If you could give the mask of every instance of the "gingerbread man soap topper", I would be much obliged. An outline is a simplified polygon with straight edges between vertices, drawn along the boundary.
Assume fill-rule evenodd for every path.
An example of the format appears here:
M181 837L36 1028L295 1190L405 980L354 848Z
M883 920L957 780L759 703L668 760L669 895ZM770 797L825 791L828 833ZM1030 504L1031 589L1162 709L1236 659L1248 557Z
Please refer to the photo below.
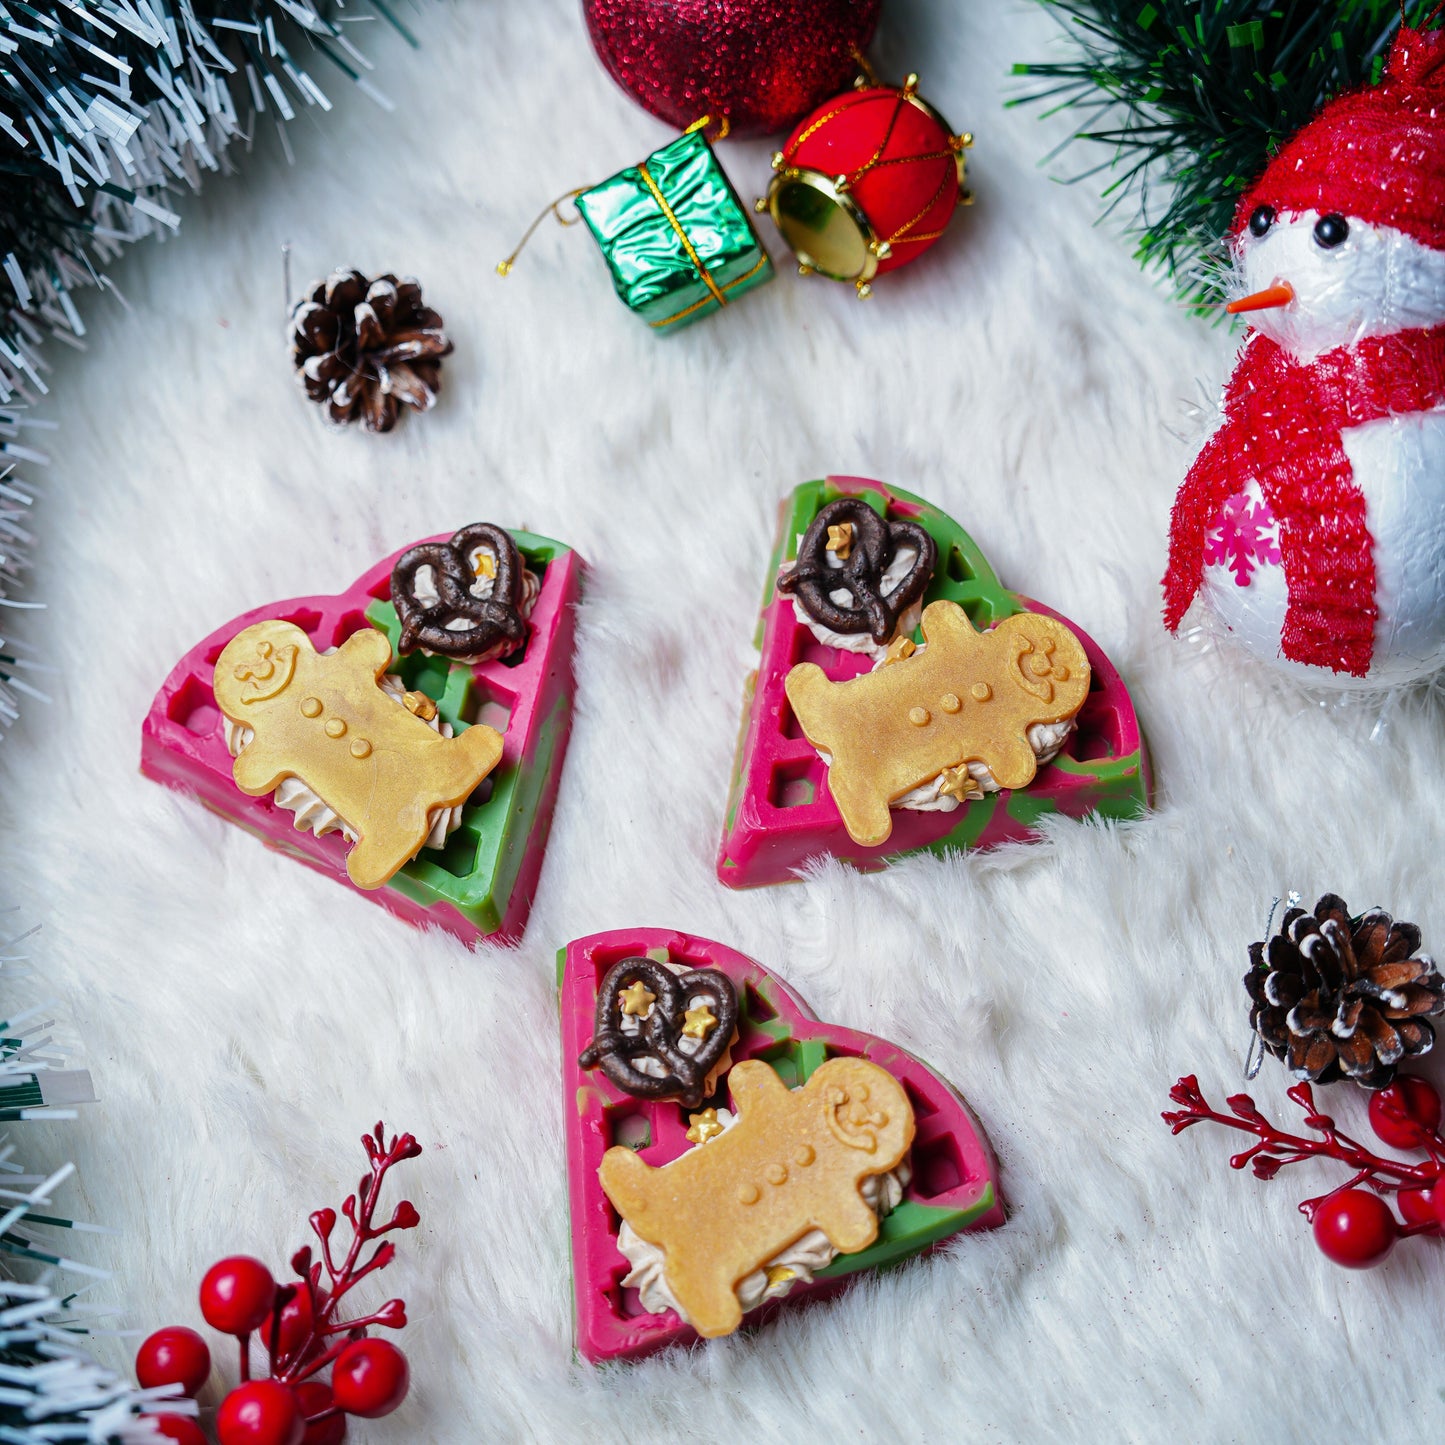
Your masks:
M215 665L214 692L218 707L230 722L249 732L235 758L232 775L242 792L255 796L271 793L294 778L335 814L355 844L347 858L347 874L358 888L379 889L425 846L440 811L460 807L501 759L502 737L494 729L478 723L451 737L444 736L380 685L393 657L386 634L364 627L326 655L317 654L307 634L292 622L270 618L243 629L225 646Z
M914 1139L914 1114L902 1086L889 1072L863 1059L839 1057L824 1062L800 1089L789 1090L769 1063L757 1059L738 1063L727 1076L735 1117L713 1137L668 1164L653 1168L626 1146L614 1145L603 1157L599 1175L602 1188L634 1237L661 1253L666 1288L675 1309L704 1339L730 1334L741 1324L744 1311L736 1287L802 1238L817 1230L834 1256L864 1250L877 1239L880 1219L861 1192L865 1181L888 1174L903 1162Z
M834 682L814 663L799 663L787 674L785 694L806 737L828 762L827 785L852 840L867 847L885 843L893 830L890 811L924 786L951 787L968 796L977 785L970 769L982 767L992 789L1027 787L1037 771L1043 729L1055 753L1065 739L1055 730L1071 723L1089 694L1090 667L1081 643L1064 623L1038 613L1016 613L988 632L978 633L960 605L939 599L922 612L923 646L909 642L874 671L848 681Z

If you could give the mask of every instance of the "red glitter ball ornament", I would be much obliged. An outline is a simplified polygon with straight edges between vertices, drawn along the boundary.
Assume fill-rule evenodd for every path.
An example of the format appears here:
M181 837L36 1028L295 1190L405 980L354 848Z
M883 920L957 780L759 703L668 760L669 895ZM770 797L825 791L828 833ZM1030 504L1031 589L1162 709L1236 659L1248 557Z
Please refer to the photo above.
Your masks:
M621 87L649 111L681 129L706 114L726 118L731 135L778 133L849 82L876 27L881 0L582 0L591 41L603 65Z
M773 159L775 175L759 210L768 209L803 271L854 284L861 299L870 295L872 279L917 258L942 235L960 200L966 201L964 152L973 142L969 133L955 134L939 112L917 93L917 76L910 76L902 87L871 85L830 100L803 121Z

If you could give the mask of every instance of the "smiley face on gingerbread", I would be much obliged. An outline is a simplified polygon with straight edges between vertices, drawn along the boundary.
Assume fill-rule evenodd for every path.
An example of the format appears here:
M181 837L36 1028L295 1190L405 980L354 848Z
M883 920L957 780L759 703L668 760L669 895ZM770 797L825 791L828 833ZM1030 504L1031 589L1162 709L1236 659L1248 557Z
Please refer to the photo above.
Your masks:
M235 758L233 776L240 791L253 796L269 795L284 778L295 777L312 789L358 838L347 859L347 874L359 889L379 888L419 851L427 837L434 811L461 805L501 759L502 736L486 725L473 725L448 739L391 698L378 684L391 662L391 646L385 634L365 627L331 653L318 655L306 633L290 622L270 618L244 629L226 645L215 665L214 694L224 716L254 734Z

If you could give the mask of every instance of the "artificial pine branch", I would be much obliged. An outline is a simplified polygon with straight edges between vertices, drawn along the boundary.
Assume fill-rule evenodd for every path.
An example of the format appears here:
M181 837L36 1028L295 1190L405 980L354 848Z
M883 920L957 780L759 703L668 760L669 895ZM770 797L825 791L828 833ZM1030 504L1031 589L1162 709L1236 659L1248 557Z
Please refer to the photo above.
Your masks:
M1167 272L1181 297L1202 312L1222 302L1222 244L1240 194L1260 173L1272 152L1340 91L1377 79L1403 12L1408 24L1420 26L1438 0L1051 0L1040 0L1058 12L1077 54L1068 60L1016 64L1013 71L1039 83L1009 104L1047 104L1049 114L1068 108L1082 119L1070 139L1106 145L1112 154L1069 179L1076 181L1105 173L1105 216L1129 199L1135 207L1129 226L1140 264Z
M179 225L176 196L200 189L204 173L229 171L232 146L250 147L258 124L275 122L285 143L284 124L304 109L331 109L327 88L340 75L389 110L392 104L367 78L373 66L353 39L357 21L381 19L415 44L388 0L200 0L7 0L0 4L0 606L10 607L29 541L24 518L33 490L9 469L15 464L44 465L45 455L22 434L40 425L31 410L48 392L43 342L80 345L86 329L72 293L108 283L103 267L129 242ZM20 693L36 693L21 646L0 637L0 729L17 713Z
M59 1286L60 1272L104 1279L104 1272L63 1255L54 1242L58 1231L84 1231L90 1227L56 1215L50 1202L58 1186L74 1171L69 1164L48 1175L29 1175L17 1161L15 1143L0 1140L0 1257L6 1273L0 1280L0 1441L7 1445L44 1445L58 1441L88 1441L95 1445L138 1445L158 1439L141 1412L154 1406L154 1392L143 1392L93 1361L84 1344L95 1314ZM0 1021L0 1120L8 1124L74 1117L74 1105L91 1100L89 1075L68 1068L45 1031L50 1027L40 1009L30 1009ZM13 952L0 957L0 963L16 964ZM15 1277L28 1268L30 1278Z

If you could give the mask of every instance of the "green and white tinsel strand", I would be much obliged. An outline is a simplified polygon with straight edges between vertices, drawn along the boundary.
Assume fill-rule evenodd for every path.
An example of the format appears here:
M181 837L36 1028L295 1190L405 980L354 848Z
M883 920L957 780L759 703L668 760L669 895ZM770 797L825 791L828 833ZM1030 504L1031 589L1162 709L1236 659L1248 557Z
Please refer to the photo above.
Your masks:
M289 159L284 125L308 108L331 110L329 83L353 84L384 109L393 104L371 80L372 63L347 32L364 20L384 21L415 45L389 0L92 0L0 0L0 610L38 604L19 601L31 538L26 517L36 492L20 471L46 464L36 433L49 424L34 412L47 396L45 342L84 346L85 326L75 293L94 286L115 291L103 268L129 243L179 226L178 196L200 190L204 175L235 170L231 155L237 145L249 150L259 123L275 123ZM17 715L22 696L43 693L33 675L39 670L7 627L0 627L0 730Z
M189 1402L173 1400L171 1389L144 1391L97 1363L86 1351L87 1339L103 1315L62 1284L75 1275L95 1282L106 1274L55 1243L64 1234L106 1231L55 1212L54 1197L75 1170L69 1163L45 1175L29 1174L18 1160L14 1139L0 1136L0 1294L0 1445L49 1445L53 1442L89 1442L93 1445L140 1445L161 1440L141 1412L195 1408ZM69 1066L54 1042L44 1006L36 1006L0 1021L0 1120L13 1123L74 1118L77 1105L94 1101L90 1076ZM21 962L11 949L0 960L4 966Z
M1014 65L1014 74L1028 78L1028 91L1009 104L1037 104L1080 120L1067 142L1094 142L1104 158L1068 178L1076 181L1103 175L1104 216L1127 202L1131 212L1126 223L1141 264L1169 275L1180 297L1201 311L1220 314L1226 265L1224 241L1240 193L1256 178L1275 149L1340 91L1377 79L1400 21L1421 25L1438 0L1080 0L1039 0L1059 18L1066 36L1058 58Z

